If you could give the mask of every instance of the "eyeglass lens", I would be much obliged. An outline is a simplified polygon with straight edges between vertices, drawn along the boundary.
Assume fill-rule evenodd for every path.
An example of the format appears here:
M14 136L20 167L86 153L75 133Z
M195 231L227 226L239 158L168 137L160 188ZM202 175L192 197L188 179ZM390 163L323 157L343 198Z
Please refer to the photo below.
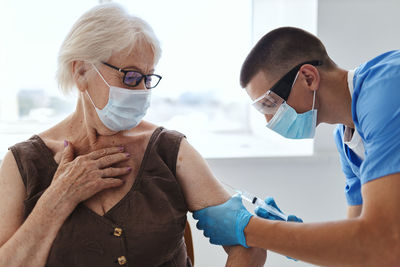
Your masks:
M124 78L124 83L128 85L135 86L139 83L143 76L140 73L131 71L132 72L127 72Z
M279 107L284 101L283 99L282 99L272 91L269 91L263 95L253 102L253 106L259 111L264 114L274 114Z
M150 74L151 75L142 75L141 73L134 71L131 71L127 72L124 79L124 83L130 86L137 86L141 81L143 77L145 80L145 87L149 89L155 87L158 83L160 80L160 78L158 76Z

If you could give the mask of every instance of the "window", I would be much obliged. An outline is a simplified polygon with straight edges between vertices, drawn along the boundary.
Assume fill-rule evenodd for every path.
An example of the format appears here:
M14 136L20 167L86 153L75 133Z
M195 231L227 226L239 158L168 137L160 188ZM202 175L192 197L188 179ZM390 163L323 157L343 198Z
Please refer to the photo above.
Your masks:
M264 117L250 106L250 100L239 84L239 75L241 64L256 41L268 31L278 26L289 25L298 26L315 33L316 17L316 0L289 1L273 0L214 1L156 0L119 0L130 12L139 16L148 21L155 31L161 42L163 54L156 71L164 77L161 83L153 92L151 107L145 119L186 134L190 142L206 157L247 157L293 155L312 155L313 144L311 140L286 140L266 128ZM22 9L18 1L9 1L1 2L0 20L3 35L0 47L1 58L0 65L1 74L0 125L0 159L4 156L8 147L48 128L61 120L75 109L75 96L65 97L59 92L54 78L58 50L66 34L79 16L100 1L92 0L54 1L48 0L26 1Z
M55 79L56 63L58 50L65 36L77 18L85 11L98 2L97 0L88 0L82 1L78 0L58 1L47 0L27 1L17 1L8 0L0 2L0 25L2 35L0 45L0 90L1 94L0 103L0 160L5 155L8 147L48 128L60 121L75 108L75 100L73 96L64 97L58 89Z

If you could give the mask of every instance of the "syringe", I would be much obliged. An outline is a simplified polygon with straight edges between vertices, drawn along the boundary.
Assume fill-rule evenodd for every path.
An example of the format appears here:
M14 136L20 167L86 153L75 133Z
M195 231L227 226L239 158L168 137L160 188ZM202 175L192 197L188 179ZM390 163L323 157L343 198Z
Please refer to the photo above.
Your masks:
M260 206L273 215L277 216L286 221L288 220L288 217L283 213L274 207L266 204L263 200L254 195L242 190L237 189L226 183L221 181L222 183L241 195L243 199L257 206Z

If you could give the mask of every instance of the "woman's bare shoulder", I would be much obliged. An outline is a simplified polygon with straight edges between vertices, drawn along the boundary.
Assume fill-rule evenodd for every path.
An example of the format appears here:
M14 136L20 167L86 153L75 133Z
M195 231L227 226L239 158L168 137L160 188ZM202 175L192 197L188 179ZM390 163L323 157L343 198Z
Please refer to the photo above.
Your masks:
M212 172L207 163L199 153L184 139L181 144L177 162L177 177L183 191L189 210L192 211L198 210L206 207L220 204L228 200L230 196L228 192L224 189Z
M159 126L150 122L146 121L142 121L137 128L138 131L140 132L151 133L155 131ZM135 130L135 128L131 129L134 130Z
M132 140L135 139L140 136L149 138L158 127L159 129L159 126L155 124L146 121L142 121L138 126L129 130L123 131L121 134L125 137L127 137Z
M45 130L44 131L37 134L43 142L52 152L57 163L59 161L62 152L64 149L64 140L67 140L70 135L71 130L68 127L65 121L66 120L63 120L50 128Z
M49 128L37 134L47 145L47 142L51 143L54 142L59 142L64 140L68 136L70 132L75 130L77 129L72 129L70 128L75 128L70 126L68 122L70 116L68 117Z

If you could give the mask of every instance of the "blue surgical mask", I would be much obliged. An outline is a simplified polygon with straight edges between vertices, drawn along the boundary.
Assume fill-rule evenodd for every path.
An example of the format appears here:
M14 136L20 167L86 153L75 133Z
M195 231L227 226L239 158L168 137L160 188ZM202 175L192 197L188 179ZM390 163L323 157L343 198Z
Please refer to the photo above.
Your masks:
M317 117L317 111L318 110L314 109L316 91L314 91L312 110L301 114L299 114L290 106L285 102L282 103L273 117L267 125L267 127L283 136L287 138L294 139L300 139L313 138L315 134L316 125Z
M108 102L103 109L98 109L87 91L86 92L91 102L95 108L99 118L105 126L111 130L116 131L127 130L137 126L145 115L148 108L150 106L151 90L134 90L126 89L109 85L94 65L93 66L94 68L103 80L109 87L109 97Z

